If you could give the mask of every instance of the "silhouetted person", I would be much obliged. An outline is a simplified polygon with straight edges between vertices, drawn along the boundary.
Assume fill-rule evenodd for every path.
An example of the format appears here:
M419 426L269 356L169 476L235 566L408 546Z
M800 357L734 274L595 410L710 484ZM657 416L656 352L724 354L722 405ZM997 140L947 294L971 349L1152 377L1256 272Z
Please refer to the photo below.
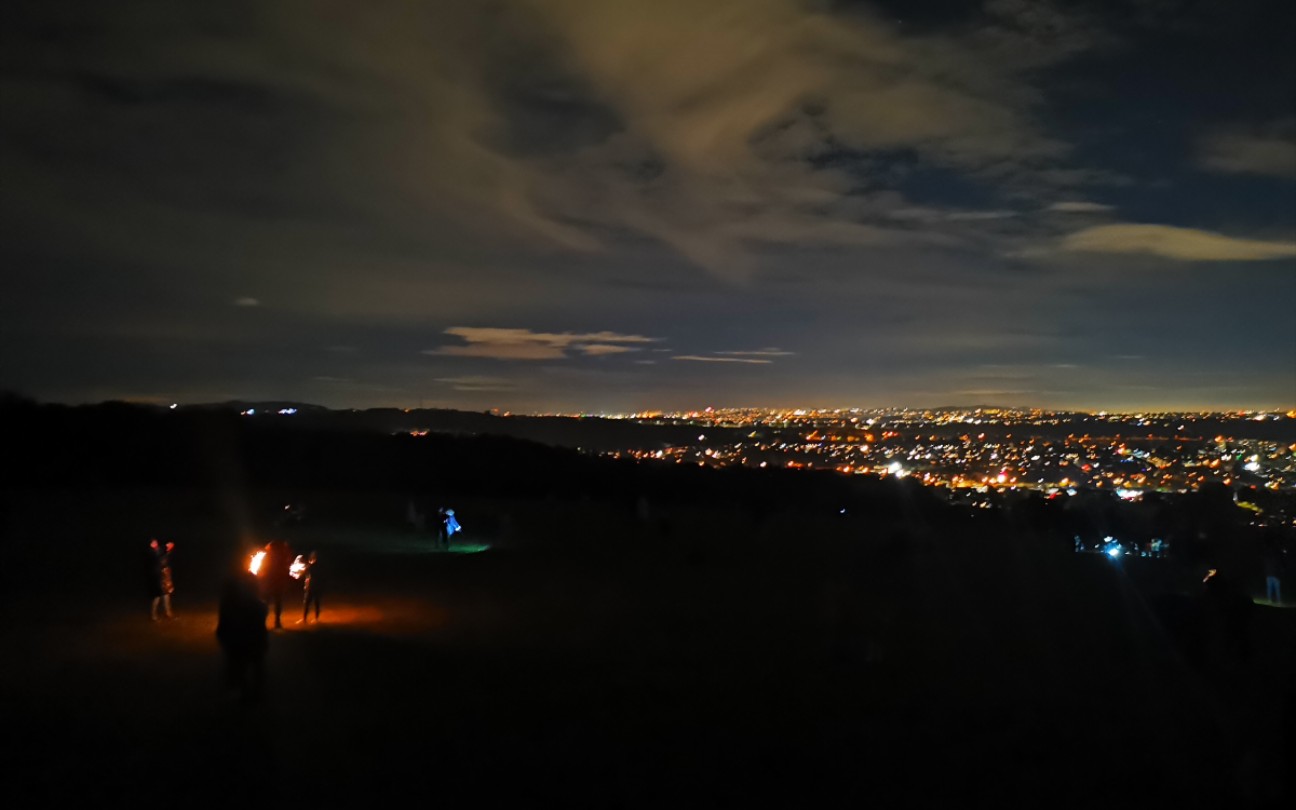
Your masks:
M1206 629L1204 613L1206 606L1203 600L1187 594L1173 593L1162 593L1154 596L1151 601L1154 612L1166 636L1192 666L1201 666L1206 660Z
M303 586L303 610L302 623L308 622L313 605L315 620L318 624L321 606L320 602L322 582L317 573L317 552L312 550L304 559L305 567L300 576Z
M276 539L269 542L264 549L266 553L257 575L261 584L261 593L273 608L274 620L274 627L278 629L282 628L282 612L284 599L294 582L291 572L291 566L294 558L289 544L284 539Z
M450 541L454 534L462 530L461 526L458 522L453 509L446 508L441 511L440 529L438 539L438 543L443 549L448 550L450 546Z
M1212 568L1205 578L1207 603L1218 619L1226 647L1239 658L1248 659L1251 653L1250 625L1254 606L1250 596L1230 578Z
M422 534L426 528L426 517L420 505L416 504L415 499L410 499L407 503L406 519L413 529L416 534Z
M1286 562L1282 547L1275 538L1267 538L1263 554L1263 564L1266 581L1266 599L1273 605L1282 605L1281 586L1281 580L1285 574Z
M151 600L151 620L158 621L160 608L166 618L174 618L171 603L171 597L174 592L174 587L170 560L170 556L176 544L167 541L164 546L156 539L150 539L147 561L148 567L148 583Z
M268 643L266 623L268 608L260 596L257 576L241 567L231 572L222 586L216 635L225 657L225 682L228 687L238 692L243 702L252 702L260 697L265 677L265 659Z

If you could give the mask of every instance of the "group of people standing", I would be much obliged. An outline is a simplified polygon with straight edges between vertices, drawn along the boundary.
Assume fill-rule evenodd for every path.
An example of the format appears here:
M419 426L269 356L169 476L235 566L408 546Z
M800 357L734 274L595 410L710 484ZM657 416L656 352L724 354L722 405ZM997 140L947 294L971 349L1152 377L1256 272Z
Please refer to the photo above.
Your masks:
M305 555L294 555L286 540L274 539L253 557L255 564L240 563L230 573L222 589L216 635L225 655L226 685L240 694L246 703L259 698L264 682L266 653L268 646L267 618L273 613L275 629L283 629L282 616L285 600L298 580L302 587L302 617L297 623L307 623L313 613L316 623L320 618L322 581L319 575L317 552L313 550Z
M285 597L295 588L296 583L301 582L303 613L298 623L304 623L309 620L312 608L317 623L320 615L320 580L317 574L318 554L313 550L305 555L294 555L289 543L281 538L269 542L264 548L256 574L261 584L261 593L273 608L275 629L282 628L282 615Z
M441 507L437 509L433 527L434 536L433 540L434 548L441 550L449 550L451 538L463 530L453 508ZM406 519L416 533L422 534L427 528L427 518L422 507L412 498L408 503L407 508Z
M322 582L318 566L318 553L313 550L304 555L294 555L287 541L275 538L255 555L256 565L242 558L229 571L221 587L216 636L225 658L225 683L247 703L259 698L264 682L269 617L273 613L273 627L281 630L284 602L297 584L301 583L302 616L297 623L308 623L312 615L317 623L320 619ZM176 543L150 539L147 551L148 592L151 599L150 614L152 620L176 617L170 601L175 589L170 559Z
M267 543L256 569L239 565L240 574L251 574L259 597L274 607L274 628L282 628L283 601L297 582L301 583L303 614L298 623L308 622L312 614L318 623L321 609L321 581L317 573L318 555L314 549L305 555L293 555L291 548L285 540L277 539ZM171 562L176 543L152 538L146 551L147 590L150 601L150 616L153 621L175 617L171 599L175 591Z

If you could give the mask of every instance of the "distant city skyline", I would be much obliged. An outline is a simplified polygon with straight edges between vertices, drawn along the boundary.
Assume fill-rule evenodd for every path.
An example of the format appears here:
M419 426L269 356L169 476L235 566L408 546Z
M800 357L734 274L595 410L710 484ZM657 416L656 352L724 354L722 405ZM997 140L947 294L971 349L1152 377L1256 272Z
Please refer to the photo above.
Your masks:
M0 388L48 402L290 400L338 408L405 407L608 413L724 407L937 407L970 403L1096 412L1286 410L1296 407L1296 96L1296 4L1267 0L1213 4L1174 0L995 0L914 4L896 0L505 0L489 3L238 0L213 6L145 0L59 4L14 0L0 43Z

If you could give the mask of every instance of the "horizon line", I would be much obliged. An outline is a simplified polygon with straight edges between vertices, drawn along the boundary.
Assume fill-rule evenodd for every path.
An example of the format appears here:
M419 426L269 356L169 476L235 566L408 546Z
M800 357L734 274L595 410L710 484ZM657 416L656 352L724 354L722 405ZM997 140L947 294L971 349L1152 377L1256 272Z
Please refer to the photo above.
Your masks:
M95 402L68 402L44 400L9 392L8 400L40 405L71 407L91 407L120 404L167 409L228 407L271 404L282 406L298 406L334 412L356 412L390 410L406 412L435 410L501 416L569 417L590 416L617 418L650 415L667 416L748 411L775 413L804 412L804 415L832 412L908 412L965 411L1036 412L1058 414L1079 414L1092 416L1166 414L1227 415L1231 414L1274 415L1296 418L1296 406L1209 408L1083 408L982 403L977 404L857 406L831 406L713 405L685 408L645 408L617 410L574 409L525 410L503 407L478 407L373 405L364 407L331 406L295 399L232 399L196 402L169 401L154 397L106 399Z

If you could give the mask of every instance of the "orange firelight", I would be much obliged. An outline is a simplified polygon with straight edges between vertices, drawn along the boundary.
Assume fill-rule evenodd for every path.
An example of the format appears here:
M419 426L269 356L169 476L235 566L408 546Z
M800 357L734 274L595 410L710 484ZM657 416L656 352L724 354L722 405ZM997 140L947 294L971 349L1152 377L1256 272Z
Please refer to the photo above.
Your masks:
M266 551L262 550L253 554L250 560L249 571L254 574L258 574L263 560L266 555Z

